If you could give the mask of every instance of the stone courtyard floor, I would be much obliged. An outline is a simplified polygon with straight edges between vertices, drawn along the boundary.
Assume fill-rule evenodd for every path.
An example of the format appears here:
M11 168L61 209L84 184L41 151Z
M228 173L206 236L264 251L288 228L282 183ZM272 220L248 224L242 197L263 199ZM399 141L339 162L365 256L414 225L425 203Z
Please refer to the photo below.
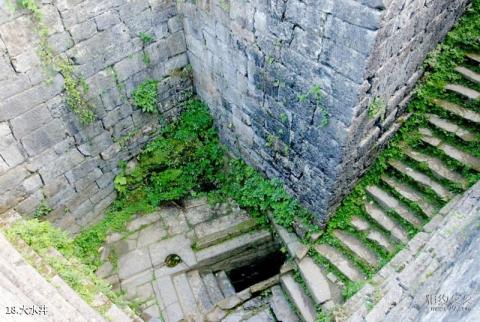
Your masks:
M180 205L172 205L161 207L154 213L138 216L129 223L124 233L113 233L108 236L107 241L101 251L102 265L96 274L110 282L115 290L124 292L129 299L134 299L139 304L145 321L258 321L297 321L279 284L279 276L275 276L264 282L237 292L231 283L226 272L270 253L278 248L270 232L257 227L255 220L233 203L211 206L204 197L187 201Z

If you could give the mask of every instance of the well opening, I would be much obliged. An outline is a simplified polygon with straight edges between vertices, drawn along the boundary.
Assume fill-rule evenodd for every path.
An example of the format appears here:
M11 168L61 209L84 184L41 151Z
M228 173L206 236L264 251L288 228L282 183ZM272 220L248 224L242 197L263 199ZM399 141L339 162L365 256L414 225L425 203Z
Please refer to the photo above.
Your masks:
M271 253L270 253L263 257L249 263L233 269L227 272L226 273L236 291L239 292L257 283L261 282L279 274L280 268L286 259L286 255L278 249Z

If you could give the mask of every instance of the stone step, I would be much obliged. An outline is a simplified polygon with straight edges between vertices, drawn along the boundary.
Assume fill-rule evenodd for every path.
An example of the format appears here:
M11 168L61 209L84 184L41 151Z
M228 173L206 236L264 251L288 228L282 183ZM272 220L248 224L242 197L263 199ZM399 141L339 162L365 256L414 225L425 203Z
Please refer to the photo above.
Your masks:
M386 210L392 210L402 218L411 224L416 227L420 227L422 223L412 212L391 194L374 185L375 186L369 186L365 189L369 195Z
M469 53L465 56L469 59L475 62L480 64L480 55L475 53Z
M459 66L455 68L455 71L459 73L464 77L469 80L473 82L480 83L480 74L477 73L468 68L461 66Z
M401 161L397 160L389 160L389 164L398 171L403 174L409 177L419 184L429 188L435 192L443 201L448 201L454 197L454 194L438 182L428 176L417 170L410 167Z
M295 233L289 231L282 226L274 223L274 227L280 238L286 246L289 253L291 257L296 258L300 260L305 257L308 252L308 248L301 242Z
M277 321L292 322L300 322L298 317L291 308L289 303L281 287L277 285L271 288L272 295L270 301L270 305L271 309L275 316Z
M213 273L210 272L202 275L203 282L205 286L210 299L213 304L217 303L222 300L224 299L223 293L222 292Z
M431 217L437 213L438 209L434 205L427 201L425 197L421 193L409 186L400 182L394 178L384 175L381 176L382 181L398 192L403 197L417 204L421 209L423 213L429 217Z
M128 307L121 309L114 304L95 284L94 282L87 277L82 278L81 282L84 287L91 290L96 289L97 291L90 305L83 301L81 297L67 284L47 262L44 258L40 256L26 243L20 239L15 240L15 246L29 262L33 264L36 270L42 274L54 286L64 299L68 302L89 321L104 321L104 317L98 313L102 312L105 317L110 320L121 321L140 321L140 318ZM51 246L46 252L44 256L61 264L66 268L75 268L82 265L76 258L66 259L59 251Z
M201 314L198 310L195 297L188 281L186 273L181 273L173 277L172 281L175 288L180 305L182 309L183 315L186 320L198 318Z
M298 262L298 267L308 289L309 289L315 303L316 304L322 304L332 299L332 294L330 290L330 286L327 279L324 275L322 271L315 263L312 258L307 256Z
M441 118L434 114L426 114L429 123L438 128L447 132L451 133L455 135L461 139L466 142L474 142L477 138L476 134L448 120Z
M140 318L129 308L121 309L113 303L112 303L108 297L99 290L93 302L96 303L92 307L99 311L106 310L105 315L109 320L120 321L140 321ZM64 257L56 248L50 247L47 253L49 257L55 258L55 260L60 262L66 267L74 267L82 265L77 259L73 258L69 260ZM82 284L86 287L91 288L96 288L95 283L87 277L86 279L82 280ZM76 303L75 299L71 300ZM90 311L90 315L94 314ZM73 290L70 291L74 292Z
M293 275L290 273L281 276L281 283L283 288L295 306L302 317L303 321L308 322L315 322L316 318L316 312L314 306L311 301L302 288L294 279Z
M193 294L196 300L197 308L198 306L200 313L204 314L208 313L213 307L216 302L212 303L208 293L207 288L204 283L202 278L198 270L195 270L187 272L187 277Z
M231 296L235 294L236 292L227 275L224 270L219 272L215 273L215 277L218 285L222 293L224 298L230 297Z
M452 170L441 160L435 157L423 154L423 153L410 149L405 149L405 154L417 162L425 164L435 175L441 178L446 179L454 183L458 184L464 188L468 187L468 182L463 176L456 172Z
M271 232L264 230L247 233L221 243L203 249L195 253L198 265L203 266L209 265L227 258L239 253L249 248L264 244L272 240Z
M7 276L8 275L2 273L0 276L0 305L4 311L7 307L22 305L29 307L34 305L38 307L45 305L47 309L46 315L38 315L34 321L59 322L67 321L70 318L67 316L68 312L63 313L57 310L56 308L49 305L49 299L42 296L35 290L26 294L25 294L21 288L16 286ZM23 321L28 322L33 320L33 318L26 318L22 320L20 316L15 319L4 319L1 321L10 321L14 322L19 321ZM1 268L3 264L0 263ZM5 314L5 310L3 314Z
M395 238L405 243L408 241L408 237L404 229L384 212L381 208L376 205L373 201L365 202L365 209L368 215L386 230L390 232Z
M477 171L480 171L480 159L469 154L451 145L444 142L439 138L434 135L432 131L426 128L420 128L419 131L420 132L422 141L435 147L441 150L450 157L471 168Z
M174 284L170 276L163 276L156 279L156 287L154 288L156 293L156 297L160 307L162 315L166 322L176 322L180 321L183 317L183 313Z
M363 244L361 240L352 235L341 230L334 230L333 235L337 238L350 250L357 256L366 262L370 265L376 267L379 265L379 261L375 253Z
M89 305L83 301L83 299L62 279L57 275L50 280L50 283L55 286L61 296L69 303L74 306L77 311L89 321L104 321L105 319L96 311ZM131 321L127 315L127 319L122 319L122 321Z
M196 237L195 245L197 249L202 249L234 237L251 230L256 226L256 220L252 218L246 213L232 213L232 214L220 217L213 220L196 225L194 230Z
M461 85L455 84L447 84L444 88L448 90L458 94L472 100L475 100L480 98L480 92L477 91Z
M315 246L315 250L322 256L324 257L349 279L353 281L360 281L365 279L362 273L342 254L337 250L329 245L323 244L319 244Z
M368 239L375 242L389 252L393 251L394 247L388 239L384 234L372 227L369 222L358 216L353 216L351 220L351 225L357 230L361 232L365 233Z
M73 305L63 298L56 288L45 280L33 267L28 264L6 239L0 234L0 266L0 275L4 276L14 285L19 289L21 293L28 297L31 301L37 305L46 305L48 310L51 311L56 320L60 321L62 316L71 321L88 321ZM101 316L97 321L106 321ZM12 303L9 305L20 305L20 303Z
M436 99L432 101L438 106L445 110L462 118L468 121L476 123L480 123L480 113L478 113L469 109L467 109L458 105L447 101Z

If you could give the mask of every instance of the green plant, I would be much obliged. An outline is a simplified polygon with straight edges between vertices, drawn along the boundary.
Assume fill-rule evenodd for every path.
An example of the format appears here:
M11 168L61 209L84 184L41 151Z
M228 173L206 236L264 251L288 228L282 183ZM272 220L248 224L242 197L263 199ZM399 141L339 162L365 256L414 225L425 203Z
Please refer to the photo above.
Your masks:
M189 64L184 67L175 69L169 74L172 76L177 77L181 77L179 78L184 79L188 80L188 79L192 80L193 78L193 68L191 64Z
M33 214L33 217L36 218L41 218L46 216L50 214L53 210L48 204L46 200L44 199L42 199L40 203L37 207Z
M91 124L95 119L94 109L93 105L88 102L87 97L89 89L88 85L82 77L77 77L74 73L73 65L68 60L62 59L58 59L57 67L64 78L64 83L66 95L66 103L79 118L80 122L84 124Z
M140 32L139 35L140 38L143 44L146 45L151 43L155 41L155 37L152 35L144 32Z
M37 254L41 256L46 263L54 269L56 273L88 303L92 304L95 300L99 292L103 293L114 303L122 307L129 305L129 303L112 291L110 285L96 276L92 267L82 264L76 256L78 249L72 239L70 239L66 232L56 228L47 221L40 221L36 219L30 220L21 220L16 222L4 232L6 236L14 245L20 245L17 240L21 239L34 250ZM52 247L62 254L64 258L53 255L49 252ZM34 258L31 264L35 266L37 262ZM23 254L28 260L29 252ZM17 248L22 251L22 246Z
M313 103L314 107L314 114L318 112L321 116L320 122L320 126L323 127L328 126L330 118L330 114L322 104L323 94L320 84L316 84L311 87L307 92L302 93L297 96L299 102L303 103L307 103L309 101Z
M342 291L342 296L345 298L343 299L348 299L354 295L359 290L364 286L366 282L364 281L360 281L356 282L350 282L346 284L344 289Z
M219 0L219 4L223 11L224 10L225 12L229 12L231 7L230 2L230 0Z
M369 118L373 119L379 116L383 117L384 114L386 109L386 105L384 100L383 99L383 98L378 97L374 97L372 101L368 107L368 114Z
M153 113L157 111L157 104L158 96L157 91L158 81L149 79L141 83L132 93L133 105L139 108L144 112L149 113Z

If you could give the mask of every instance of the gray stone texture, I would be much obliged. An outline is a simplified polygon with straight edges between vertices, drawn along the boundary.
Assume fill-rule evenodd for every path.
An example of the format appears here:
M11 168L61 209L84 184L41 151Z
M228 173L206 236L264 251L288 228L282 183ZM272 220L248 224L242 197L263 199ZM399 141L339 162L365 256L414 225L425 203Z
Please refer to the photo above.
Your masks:
M420 66L426 55L443 37L463 11L469 0L412 1L396 0L342 0L312 1L284 0L258 1L249 0L233 1L214 0L210 1L186 1L179 3L178 9L182 13L189 60L193 67L196 91L209 105L220 129L222 140L247 161L271 177L280 177L290 191L300 198L303 204L315 212L320 222L325 220L328 211L333 209L352 186L352 182L372 161L379 149L393 133L392 123L403 113L406 97L421 74ZM298 95L307 92L313 85L320 85L324 95L319 108L313 99L299 103ZM368 106L374 97L381 97L386 103L385 112L374 120L368 117ZM328 126L322 127L323 109L330 114Z
M118 171L118 161L134 158L159 126L157 118L142 113L131 105L130 98L135 87L146 78L159 79L159 111L166 120L176 117L182 104L192 91L191 81L169 75L176 69L192 64L196 91L210 106L223 141L248 162L272 177L281 177L289 190L316 214L319 222L324 222L328 211L335 207L397 127L394 122L403 112L407 95L421 74L420 65L425 56L448 31L466 6L468 0L409 1L399 0L337 0L315 1L283 0L195 1L151 0L63 1L41 3L53 52L70 58L90 86L90 98L97 115L96 121L88 126L81 125L64 102L62 76L55 75L49 84L37 53L39 40L30 16L20 10L13 14L0 9L0 180L8 182L6 193L1 195L0 214L25 201L25 209L35 207L43 194L54 210L51 220L73 232L96 219L114 197L112 180ZM374 120L368 117L368 106L375 96L387 102L384 114ZM297 97L319 84L324 94L320 104L311 98L301 103ZM30 191L21 187L22 180L36 174L40 176L42 185ZM154 35L155 42L145 45L139 38L140 31ZM90 167L84 175L72 175L72 169ZM126 144L120 144L123 137L136 132ZM330 115L328 126L322 126L326 111ZM145 51L152 62L147 66L143 60ZM12 180L20 184L12 187Z
M343 305L344 310L342 320L349 321L475 321L480 317L478 306L480 299L478 291L478 284L480 280L479 260L480 256L478 245L480 238L478 223L480 212L480 183L477 183L465 193L449 202L408 244L406 248L401 251L372 278L372 282L364 287Z
M20 9L11 14L0 8L0 180L2 191L0 198L0 215L12 208L26 216L31 215L43 198L53 209L50 219L73 233L96 220L115 197L113 179L118 170L118 161L133 159L159 128L158 116L144 114L131 104L130 95L134 88L146 78L159 79L159 114L168 121L175 117L192 91L191 81L169 75L166 68L181 68L187 65L186 47L181 20L178 16L175 1L129 0L101 1L77 0L68 1L43 2L42 10L49 33L48 41L54 54L61 54L71 59L78 75L85 78L90 87L89 98L95 107L96 119L92 125L81 125L65 102L63 87L64 79L59 75L53 75L52 82L46 82L48 76L38 55L39 38L29 15ZM155 40L145 48L151 60L149 66L143 62L143 46L139 32L152 34ZM127 134L131 138L121 146L118 142ZM147 236L141 240L146 246L153 238Z

